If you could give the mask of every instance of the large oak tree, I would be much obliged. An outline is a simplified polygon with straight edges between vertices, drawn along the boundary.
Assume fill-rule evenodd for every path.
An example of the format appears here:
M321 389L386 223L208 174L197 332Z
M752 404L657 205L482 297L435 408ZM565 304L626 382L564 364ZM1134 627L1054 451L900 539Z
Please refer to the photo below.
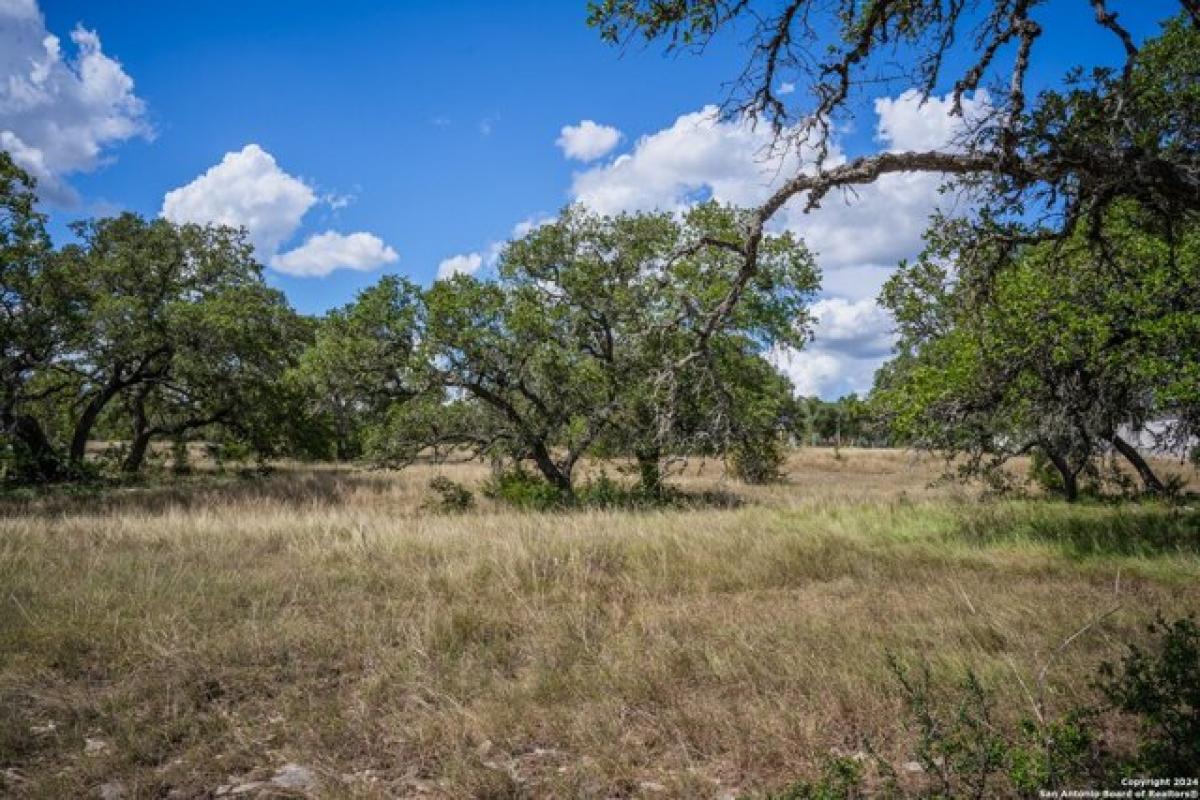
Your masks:
M715 308L711 331L739 300L740 288L758 270L758 248L768 222L789 201L816 208L831 192L873 182L884 175L905 172L938 173L959 187L972 189L994 240L1010 249L1030 240L1067 237L1083 221L1094 241L1101 238L1106 208L1122 199L1132 199L1163 221L1200 213L1200 4L1193 0L1164 3L1164 13L1176 12L1158 35L1139 42L1105 0L831 0L592 0L588 19L606 41L623 44L639 40L664 43L669 49L700 52L718 35L738 36L745 45L745 67L730 80L724 115L772 125L781 147L802 147L816 159L785 181L749 218L743 235L726 243L742 253L742 270L725 303ZM985 87L989 92L988 112L965 122L965 132L949 148L879 153L838 163L826 160L837 125L852 121L864 90L917 88L925 96L949 91L959 114L963 95ZM1113 47L1061 75L1045 73L1041 59L1048 26L1096 25L1108 35ZM1045 89L1033 95L1027 87L1034 69ZM797 87L785 96L778 88L786 83Z

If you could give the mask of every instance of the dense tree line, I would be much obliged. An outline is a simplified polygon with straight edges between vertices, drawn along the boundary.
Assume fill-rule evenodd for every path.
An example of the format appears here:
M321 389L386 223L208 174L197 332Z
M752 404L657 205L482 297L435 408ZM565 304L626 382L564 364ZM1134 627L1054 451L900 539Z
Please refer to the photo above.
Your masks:
M1168 489L1125 434L1155 425L1156 436L1180 447L1200 428L1200 281L1197 274L1200 179L1200 11L1186 0L1155 36L1137 42L1103 1L1093 1L1091 17L1120 46L1116 63L1082 65L1031 97L1024 84L1043 31L1038 0L874 2L790 0L603 1L591 3L591 22L612 42L638 36L696 50L725 29L750 26L748 67L733 87L726 114L769 121L782 147L801 148L811 168L789 178L757 209L737 210L706 202L681 215L643 214L603 218L575 208L506 247L490 280L458 275L426 289L389 277L317 320L299 316L269 287L241 231L124 216L78 224L73 245L52 247L29 177L0 157L0 463L10 479L46 481L81 477L96 467L86 451L91 440L120 441L121 469L136 474L156 440L200 439L265 455L289 453L404 464L422 454L462 453L530 465L556 490L569 495L584 455L621 455L636 463L642 487L655 491L672 459L693 454L722 456L748 480L772 477L785 443L918 445L960 457L963 474L995 477L1014 454L1036 453L1069 499L1110 452L1127 459L1148 493ZM767 233L774 214L792 200L814 208L832 191L914 171L939 173L968 200L960 217L932 221L925 254L900 268L880 297L898 324L897 357L881 371L870 402L799 400L764 355L778 345L802 346L811 334L806 305L818 286L817 268L801 242ZM895 63L912 67L902 77L929 95L945 86L958 108L965 93L995 84L981 118L968 120L951 147L925 152L888 152L837 163L826 160L836 121L852 114L851 95ZM807 89L784 100L774 89L784 80L805 80Z
M819 281L809 253L787 234L764 241L762 270L702 353L691 344L738 274L737 254L704 243L736 234L744 222L739 212L709 202L683 215L645 214L603 218L575 208L505 247L492 280L459 275L424 289L401 278L385 277L349 304L315 320L296 314L278 291L268 287L242 231L146 220L131 214L74 225L76 242L55 250L35 205L33 182L3 156L3 244L2 466L11 480L42 482L85 477L98 468L87 447L98 439L114 443L123 472L139 473L155 440L233 445L262 456L288 454L404 464L420 456L468 453L502 462L530 463L555 490L571 494L576 467L585 454L627 456L636 462L642 487L655 492L671 459L692 454L727 456L743 478L762 481L775 473L791 416L791 385L763 357L775 345L802 346L809 335L806 307Z

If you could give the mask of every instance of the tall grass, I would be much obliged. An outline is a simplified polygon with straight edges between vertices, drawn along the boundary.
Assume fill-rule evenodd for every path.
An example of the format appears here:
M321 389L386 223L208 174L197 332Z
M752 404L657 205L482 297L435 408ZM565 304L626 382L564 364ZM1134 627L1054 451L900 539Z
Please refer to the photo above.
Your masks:
M1142 623L1158 608L1169 614L1200 609L1200 555L1196 511L1150 506L1065 505L1037 500L982 503L961 490L928 488L936 465L899 453L842 451L797 455L786 486L749 488L723 482L714 464L676 478L685 488L736 490L748 503L739 509L518 514L481 501L469 514L437 515L423 511L429 478L438 471L474 486L487 472L476 465L371 473L328 469L288 471L261 481L203 479L187 485L122 490L91 498L36 497L6 505L0 522L0 769L9 771L0 792L32 797L84 797L115 781L132 797L207 797L219 786L266 778L284 762L308 766L318 778L312 794L336 797L701 796L761 791L814 772L829 753L855 751L864 737L901 758L912 744L897 724L901 702L891 686L884 652L926 656L947 676L969 663L997 689L1006 715L1024 712L1019 680L1100 606L1122 606L1061 655L1050 677L1051 703L1085 700L1094 664L1143 635Z

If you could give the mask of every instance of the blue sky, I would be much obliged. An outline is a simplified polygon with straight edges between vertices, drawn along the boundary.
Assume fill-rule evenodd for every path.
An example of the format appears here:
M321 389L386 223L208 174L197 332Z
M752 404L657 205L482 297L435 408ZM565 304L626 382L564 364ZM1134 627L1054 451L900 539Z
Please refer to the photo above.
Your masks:
M375 232L400 252L400 262L387 268L427 282L442 259L506 236L519 219L553 212L569 200L567 192L572 166L553 145L562 126L588 117L630 132L656 129L719 95L728 59L665 58L660 52L640 49L621 56L586 27L583 2L294 2L88 2L42 3L49 30L65 36L77 23L100 33L106 53L120 61L146 103L154 141L132 140L114 149L115 163L71 181L84 196L150 214L157 213L164 193L191 180L226 154L254 142L273 155L283 169L331 193L354 194L355 202L329 216L329 224ZM297 307L312 312L351 298L355 290L377 279L375 274L341 272L326 280L281 280ZM319 212L304 223L315 231L325 222Z
M242 214L256 191L281 195L254 225L268 274L302 312L316 313L347 300L382 274L398 273L428 284L441 269L482 267L518 224L544 218L575 199L604 211L677 206L702 193L745 204L759 199L770 179L761 170L762 133L709 121L701 109L724 98L723 84L742 66L738 37L722 38L701 57L664 55L659 47L614 50L585 25L585 0L396 2L112 0L0 0L0 71L30 75L47 33L61 41L52 76L61 86L44 109L16 112L0 98L0 134L43 171L44 197L59 239L69 219L126 209L183 218ZM914 254L924 219L938 201L935 181L897 181L850 204L836 202L812 219L786 213L778 224L798 230L818 252L826 277L815 346L782 364L802 390L830 396L865 388L890 343L889 322L872 300L895 260ZM845 156L937 140L953 127L939 103L919 105L897 85L860 99L858 120L838 140ZM1053 0L1039 17L1050 31L1035 61L1035 84L1054 81L1071 62L1119 56L1113 40L1092 24L1085 0ZM1172 2L1110 2L1141 37ZM586 119L599 127L577 133L574 160L555 141ZM195 182L230 154L235 158L208 181ZM62 120L73 126L71 136L45 133Z

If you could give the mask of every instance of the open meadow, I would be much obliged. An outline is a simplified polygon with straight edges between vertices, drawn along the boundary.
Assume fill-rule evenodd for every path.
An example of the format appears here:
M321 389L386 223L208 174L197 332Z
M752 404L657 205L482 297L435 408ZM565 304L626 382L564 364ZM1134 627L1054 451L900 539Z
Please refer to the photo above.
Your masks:
M715 800L1200 800L1200 0L518 0L132 3L89 0L0 0L0 800L200 800L240 798Z
M419 466L398 472L296 467L263 478L203 477L94 494L13 496L0 506L0 794L34 798L271 796L374 797L754 797L818 773L827 756L873 749L903 764L913 745L887 654L911 664L928 659L937 685L953 686L972 667L995 696L997 718L1027 716L1044 666L1044 704L1050 711L1090 699L1096 666L1144 637L1155 612L1176 616L1200 610L1200 515L1195 506L983 499L961 486L932 487L939 463L901 451L808 449L791 455L784 484L753 488L722 479L719 464L691 464L674 484L737 502L678 510L514 512L480 498L463 514L431 510L429 479L440 473L473 487L488 475L483 465Z

